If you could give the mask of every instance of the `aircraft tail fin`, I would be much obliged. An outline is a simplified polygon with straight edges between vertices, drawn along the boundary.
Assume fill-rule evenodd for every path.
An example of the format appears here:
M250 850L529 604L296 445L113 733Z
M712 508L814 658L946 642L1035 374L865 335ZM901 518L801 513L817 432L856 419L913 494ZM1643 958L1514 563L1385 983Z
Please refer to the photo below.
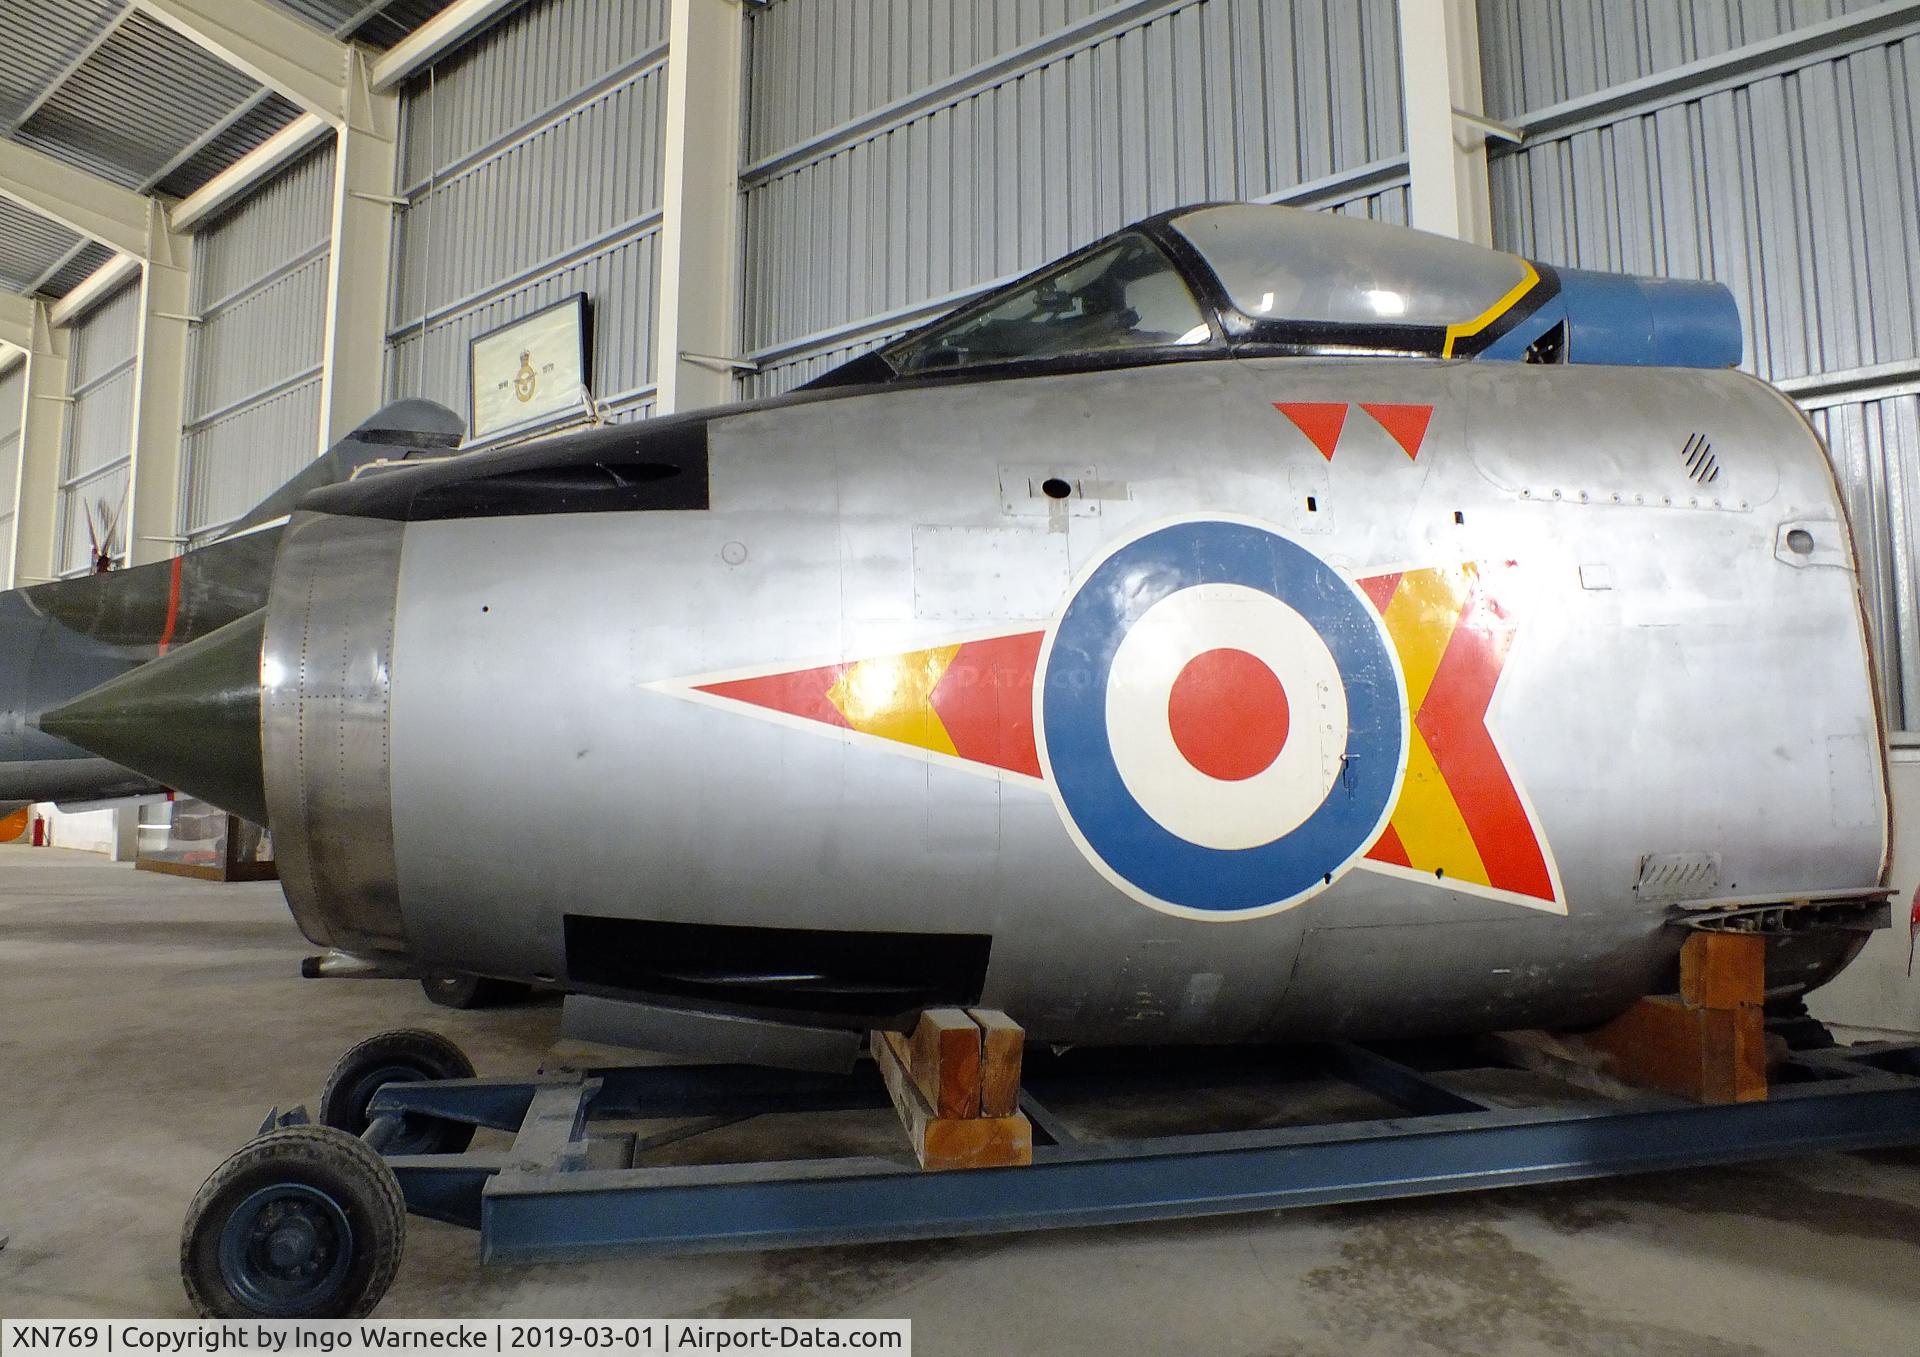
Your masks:
M307 493L319 487L350 479L359 469L377 461L401 461L444 456L456 451L465 433L465 422L450 409L430 400L411 398L392 402L375 413L227 528L221 536L232 536L289 514Z

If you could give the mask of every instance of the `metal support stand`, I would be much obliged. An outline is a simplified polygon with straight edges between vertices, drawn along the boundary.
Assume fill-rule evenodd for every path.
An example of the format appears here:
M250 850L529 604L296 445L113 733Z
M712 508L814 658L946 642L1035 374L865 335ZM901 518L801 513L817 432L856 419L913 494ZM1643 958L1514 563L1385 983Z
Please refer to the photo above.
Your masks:
M1506 1107L1468 1091L1489 1062L1483 1051L1326 1045L1253 1051L1187 1053L1175 1069L1147 1053L1029 1055L1019 1105L1034 1126L1032 1166L928 1173L907 1155L648 1167L653 1150L762 1114L888 1107L888 1094L870 1063L842 1076L732 1065L611 1068L524 1080L461 1079L386 1085L370 1102L369 1143L392 1139L395 1119L432 1118L514 1133L507 1152L389 1156L410 1212L478 1229L486 1262L584 1258L612 1251L654 1253L881 1241L1186 1217L1475 1190L1802 1154L1920 1144L1920 1045L1875 1045L1797 1054L1778 1070L1766 1101L1708 1107L1657 1094L1600 1102L1563 1089L1564 1099ZM1332 1080L1359 1088L1397 1110L1371 1120L1127 1139L1085 1139L1060 1107L1087 1099ZM656 1134L603 1134L609 1122L694 1119Z

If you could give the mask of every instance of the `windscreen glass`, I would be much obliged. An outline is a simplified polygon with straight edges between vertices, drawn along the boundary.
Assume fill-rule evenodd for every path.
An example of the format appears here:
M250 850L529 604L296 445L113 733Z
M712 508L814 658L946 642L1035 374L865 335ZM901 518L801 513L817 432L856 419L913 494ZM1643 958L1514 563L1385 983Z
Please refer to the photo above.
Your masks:
M1419 231L1363 219L1268 205L1228 205L1197 210L1172 221L1212 268L1233 306L1255 321L1296 321L1324 324L1446 326L1472 322L1533 276L1528 264L1516 256Z
M885 354L899 373L927 372L1109 350L1204 344L1212 338L1209 326L1188 288L1161 252L1142 236L1125 235L1104 248L1068 264L1009 295L992 300L930 332L917 335Z

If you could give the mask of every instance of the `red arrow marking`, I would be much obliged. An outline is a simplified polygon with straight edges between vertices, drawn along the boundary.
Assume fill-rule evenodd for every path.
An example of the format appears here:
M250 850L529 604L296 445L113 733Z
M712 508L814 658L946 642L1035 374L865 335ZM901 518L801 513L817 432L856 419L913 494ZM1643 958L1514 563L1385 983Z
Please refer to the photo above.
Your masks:
M1331 462L1349 407L1345 403L1295 402L1274 402L1274 408L1287 417L1313 444L1327 460Z
M1374 604L1377 610L1384 614L1402 577L1400 571L1390 574L1378 575L1359 579L1355 582Z
M1509 772L1486 727L1487 711L1514 633L1512 626L1477 584L1467 601L1423 703L1414 720L1429 747L1495 887L1546 900L1554 899L1553 886L1543 854Z
M843 728L850 728L847 719L828 698L829 691L850 666L845 663L805 670L771 674L701 685L696 690L733 700Z
M1370 859L1385 862L1403 867L1411 867L1410 860L1396 830L1389 824L1366 856Z
M1037 631L968 642L961 646L931 696L932 705L960 757L1038 778L1041 774L1033 729L1033 687L1038 655L1045 633Z
M1361 407L1379 423L1395 440L1413 461L1417 458L1433 412L1432 405L1362 403Z

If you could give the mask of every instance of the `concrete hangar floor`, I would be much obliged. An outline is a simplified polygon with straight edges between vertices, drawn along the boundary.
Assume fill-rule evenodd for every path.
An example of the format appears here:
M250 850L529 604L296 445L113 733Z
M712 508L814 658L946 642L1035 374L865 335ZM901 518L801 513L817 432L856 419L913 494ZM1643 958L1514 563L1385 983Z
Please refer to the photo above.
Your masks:
M414 1217L398 1279L380 1316L908 1316L919 1353L941 1353L1550 1354L1723 1354L1912 1351L1920 1325L1920 1152L1820 1157L1719 1170L1267 1215L945 1242L481 1269L473 1234ZM455 1039L484 1073L518 1073L571 1054L552 1045L559 1013L552 1002L467 1014L432 1007L411 982L299 979L296 961L306 952L274 885L210 885L133 871L84 853L0 847L0 1307L3 1316L187 1316L176 1258L184 1208L212 1166L251 1134L268 1105L311 1104L333 1060L354 1041L388 1027L427 1026ZM785 1118L761 1118L706 1154L805 1154L808 1130ZM831 1130L888 1151L895 1128L863 1112Z

